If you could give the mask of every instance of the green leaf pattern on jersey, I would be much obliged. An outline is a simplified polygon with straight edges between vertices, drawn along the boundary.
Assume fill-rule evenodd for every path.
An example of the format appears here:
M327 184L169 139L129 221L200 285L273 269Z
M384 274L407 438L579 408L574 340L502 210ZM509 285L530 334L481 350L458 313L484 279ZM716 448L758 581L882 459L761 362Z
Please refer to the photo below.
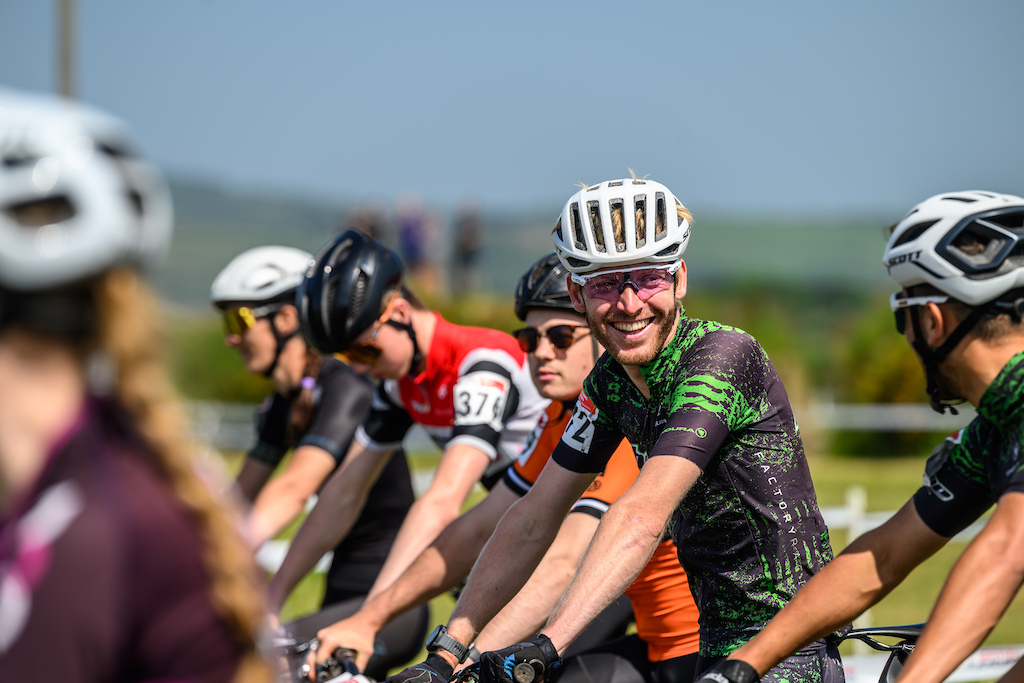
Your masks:
M935 449L926 466L926 477L948 482L954 476L969 484L971 488L960 493L960 497L968 496L975 505L968 505L966 500L958 499L949 503L963 510L962 525L969 524L975 516L972 511L977 510L979 505L995 503L1003 493L1009 490L1024 490L1024 460L1021 456L1024 449L1024 352L1012 358L984 392L977 408L978 415L959 435L959 439L950 438Z
M606 354L585 383L586 392L599 408L598 425L630 438L640 465L655 455L674 455L693 459L704 472L675 512L669 526L701 612L701 655L726 655L754 635L795 594L796 590L833 557L826 529L820 515L791 406L770 360L754 339L736 328L682 316L676 336L654 360L640 368L650 390L650 400L644 398L619 365Z

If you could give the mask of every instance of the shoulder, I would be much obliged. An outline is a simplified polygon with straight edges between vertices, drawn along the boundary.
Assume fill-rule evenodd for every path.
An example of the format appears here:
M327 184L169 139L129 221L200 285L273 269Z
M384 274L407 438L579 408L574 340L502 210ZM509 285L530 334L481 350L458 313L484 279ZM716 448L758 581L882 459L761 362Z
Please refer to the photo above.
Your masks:
M770 362L766 353L754 337L741 329L716 322L683 317L680 324L682 328L674 338L668 349L655 360L652 370L655 375L665 377L699 377L705 375L717 376L762 375L766 372Z
M375 386L372 380L364 374L357 373L348 365L330 356L325 356L321 369L317 377L317 383L325 394L340 392L350 393L359 396L365 396L367 400L374 391Z
M439 317L430 351L432 359L456 369L460 375L470 371L474 365L483 362L495 363L513 370L525 368L526 356L512 336L501 331L485 328L455 325Z
M688 346L700 351L712 351L721 355L731 355L748 356L752 354L757 355L765 355L760 343L751 335L742 329L714 321L689 318L683 318L681 324L685 326L683 333L676 338L684 346Z

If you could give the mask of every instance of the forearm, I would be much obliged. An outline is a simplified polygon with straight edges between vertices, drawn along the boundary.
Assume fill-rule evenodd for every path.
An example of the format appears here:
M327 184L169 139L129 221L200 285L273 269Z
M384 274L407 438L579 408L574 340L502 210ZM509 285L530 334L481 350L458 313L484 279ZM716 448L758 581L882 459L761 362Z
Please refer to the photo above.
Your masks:
M563 653L588 624L595 617L624 591L645 566L662 538L666 521L662 516L638 513L621 499L605 515L580 565L579 569L543 631L552 641L559 653Z
M428 490L414 503L403 523L382 569L367 597L373 597L392 584L398 577L441 532L458 517L461 507L490 461L487 454L468 444L461 443L450 446L443 455Z
M275 480L271 480L256 499L245 523L245 535L251 547L256 548L275 536L302 513L311 492L305 488Z
M581 559L598 525L598 519L587 514L577 513L568 515L553 543L528 581L510 602L489 622L475 640L477 648L482 651L496 650L527 639L537 633L547 621L576 572Z
M523 586L531 575L557 534L558 526L528 504L529 496L514 505L503 518L475 564L466 587L452 614L448 629L450 634L464 644L472 643L480 632Z
M1016 511L998 510L982 532L968 547L955 565L941 593L925 629L903 671L900 680L917 682L942 681L982 643L1010 604L1024 581L1024 561L1020 551L1024 537L1018 527L1024 528L1016 519L1024 508L1022 503ZM1024 502L1023 494L1008 494L1017 496Z
M399 615L423 604L457 584L471 569L489 534L482 536L454 533L451 524L413 563L395 582L372 598L368 599L361 611L365 611L367 622L378 630Z

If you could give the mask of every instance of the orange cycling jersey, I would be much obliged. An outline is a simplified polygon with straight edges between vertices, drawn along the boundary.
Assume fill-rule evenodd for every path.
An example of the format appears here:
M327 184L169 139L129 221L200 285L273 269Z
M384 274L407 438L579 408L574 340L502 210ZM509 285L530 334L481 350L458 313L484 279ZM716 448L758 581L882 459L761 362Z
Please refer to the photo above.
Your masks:
M625 592L633 605L638 635L648 646L648 660L654 663L698 652L699 639L698 626L698 611L692 596L686 574L679 564L675 546L670 539L660 543L650 561ZM540 475L572 414L572 406L554 400L541 417L536 427L527 440L522 453L506 472L503 480L508 487L520 495L525 495ZM571 512L582 512L600 518L612 503L631 486L639 471L632 448L627 440L623 440L602 472L573 507Z

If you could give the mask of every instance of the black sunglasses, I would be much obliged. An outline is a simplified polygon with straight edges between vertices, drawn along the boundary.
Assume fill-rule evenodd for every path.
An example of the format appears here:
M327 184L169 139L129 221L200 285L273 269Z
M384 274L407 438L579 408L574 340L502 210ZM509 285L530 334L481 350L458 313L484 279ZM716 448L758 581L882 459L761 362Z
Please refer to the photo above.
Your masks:
M894 293L890 295L890 306L895 318L895 324L897 331L900 335L904 335L906 328L909 308L913 307L922 306L931 303L941 304L949 301L949 297L944 295L912 296L906 296L901 293Z
M553 347L559 350L567 350L575 341L575 330L580 329L590 329L584 325L554 325L543 332L535 328L529 327L516 330L512 334L517 340L521 349L527 353L535 352L542 337L547 337Z

